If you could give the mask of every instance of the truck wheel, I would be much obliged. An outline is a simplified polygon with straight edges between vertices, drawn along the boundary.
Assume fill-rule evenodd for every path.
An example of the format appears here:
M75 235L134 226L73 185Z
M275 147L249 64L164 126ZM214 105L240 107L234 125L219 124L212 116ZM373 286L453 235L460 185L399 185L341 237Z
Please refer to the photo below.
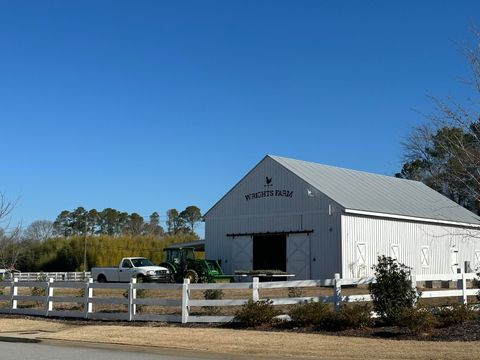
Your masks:
M145 276L141 275L139 275L136 277L137 283L142 283L146 282L146 280Z
M191 270L187 270L184 277L185 279L189 279L190 281L190 283L198 283L199 277L198 273L194 270L190 269Z
M102 283L106 283L107 281L106 282L106 277L102 274L100 274L97 279L97 282Z

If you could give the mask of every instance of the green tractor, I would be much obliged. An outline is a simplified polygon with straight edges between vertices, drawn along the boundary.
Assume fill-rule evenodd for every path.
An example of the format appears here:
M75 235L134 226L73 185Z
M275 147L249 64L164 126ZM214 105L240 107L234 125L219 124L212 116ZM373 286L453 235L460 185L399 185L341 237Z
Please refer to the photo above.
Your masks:
M224 274L217 260L195 259L195 247L184 247L174 246L163 249L166 253L166 261L161 263L160 266L165 267L169 269L175 282L179 283L183 282L183 279L189 279L191 283L196 283L200 282L204 283L209 282L233 282L233 277Z

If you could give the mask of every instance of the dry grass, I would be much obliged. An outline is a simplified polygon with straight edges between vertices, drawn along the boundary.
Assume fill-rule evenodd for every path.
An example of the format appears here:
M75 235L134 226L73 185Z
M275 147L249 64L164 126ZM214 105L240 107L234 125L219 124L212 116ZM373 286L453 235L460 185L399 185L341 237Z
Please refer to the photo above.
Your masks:
M35 320L16 318L15 319L9 318L0 318L0 333L15 332L37 331L46 332L57 332L69 328L68 324L64 324L59 322L52 322L40 320Z
M112 325L88 325L84 326L61 326L53 333L46 334L41 337L48 339L148 346L201 351L249 355L261 355L274 357L281 356L296 358L363 359L373 358L378 359L476 359L480 350L480 343L436 342L387 340L342 337L314 334L304 334L281 332L270 332L220 329L173 327L135 327ZM9 319L1 319L0 324L0 331L12 330L53 329L53 322Z

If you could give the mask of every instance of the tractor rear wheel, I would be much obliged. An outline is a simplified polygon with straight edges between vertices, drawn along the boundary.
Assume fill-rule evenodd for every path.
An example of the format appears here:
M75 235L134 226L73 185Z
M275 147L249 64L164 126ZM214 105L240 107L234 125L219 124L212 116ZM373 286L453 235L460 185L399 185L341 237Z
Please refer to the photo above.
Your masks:
M199 275L198 274L195 270L191 269L190 269L186 271L184 278L190 280L190 283L198 283L199 279Z

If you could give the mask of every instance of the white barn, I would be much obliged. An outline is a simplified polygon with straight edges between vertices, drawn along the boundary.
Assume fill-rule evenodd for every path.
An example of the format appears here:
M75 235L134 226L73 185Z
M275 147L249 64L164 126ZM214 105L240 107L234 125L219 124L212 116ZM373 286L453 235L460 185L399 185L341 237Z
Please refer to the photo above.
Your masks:
M297 279L331 278L337 272L344 278L365 276L372 273L371 266L375 264L379 255L391 256L412 267L415 273L442 273L455 272L458 266L474 269L480 266L480 217L419 182L268 155L264 158L204 215L206 257L220 260L225 273L231 274L236 270L267 269L280 269L295 274Z

